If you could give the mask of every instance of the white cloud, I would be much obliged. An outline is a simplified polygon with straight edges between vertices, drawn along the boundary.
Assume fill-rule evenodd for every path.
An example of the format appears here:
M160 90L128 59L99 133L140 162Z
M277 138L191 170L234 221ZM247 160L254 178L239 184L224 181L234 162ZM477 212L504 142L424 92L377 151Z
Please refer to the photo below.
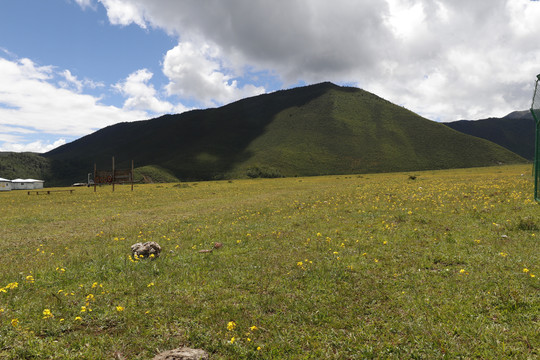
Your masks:
M192 98L206 105L213 105L226 103L246 97L264 93L265 88L251 85L239 86L233 75L227 75L219 59L219 53L218 49L207 44L196 46L190 42L181 42L174 48L168 51L164 59L163 66L164 74L171 80L166 88L169 95L177 95L184 98Z
M60 80L59 85L63 88L69 89L70 87L74 87L75 91L78 93L82 92L83 86L83 82L78 80L76 76L72 75L70 71L68 70L64 70L61 74L65 79L67 81L61 81Z
M529 38L533 41L537 39L537 36L540 31L540 23L538 20L540 17L540 4L531 4L531 1L521 1L508 1L506 4L506 10L509 12L510 20L509 24L511 31L521 37Z
M141 69L129 75L125 81L115 84L113 87L125 96L128 97L124 104L124 108L128 110L134 109L137 110L150 111L156 114L161 114L171 112L177 109L169 102L158 99L156 90L149 82L154 75L146 69Z
M538 61L540 57L540 49L526 45L524 40L532 34L526 34L511 23L519 22L528 9L540 9L540 4L517 0L507 1L498 0L489 2L446 2L443 11L440 6L423 7L423 20L416 29L425 29L409 38L414 44L405 41L396 47L393 65L375 72L376 76L362 84L367 88L392 101L403 105L429 118L450 121L461 119L474 119L505 115L510 112L527 108L531 97L534 75L538 70ZM507 11L515 8L517 3L521 11Z
M0 83L0 134L17 133L22 134L29 131L68 136L82 136L104 127L118 122L138 120L147 118L147 113L143 111L131 111L101 104L100 99L86 94L79 93L81 83L69 72L62 71L58 74L76 89L64 88L55 85L55 78L56 74L52 66L39 66L28 59L23 59L11 61L0 57L0 75L2 79ZM23 145L24 140L16 144L4 137L1 141L8 141L11 147L20 145L24 148L47 148L55 144L38 143ZM9 146L5 142L1 148Z
M393 33L395 37L403 41L411 40L419 32L425 30L422 25L424 24L426 15L422 2L413 2L402 0L387 0L389 7L388 15L384 17L385 23Z
M129 2L130 1L116 0L97 0L106 8L109 19L112 24L126 26L134 23L142 28L146 29L146 22L143 14L141 10L136 5Z
M254 1L232 0L181 1L169 0L101 0L106 6L112 23L126 24L135 23L142 27L160 27L180 38L178 46L170 50L164 61L164 71L171 81L167 89L173 94L198 98L205 103L226 101L228 94L240 93L237 81L244 71L263 71L278 76L286 86L300 82L332 81L357 84L425 116L445 120L503 115L507 112L527 107L534 78L540 62L540 49L533 45L540 31L540 2L525 0L453 0L367 0L359 1L337 0L331 2L324 0ZM125 8L121 18L116 14ZM201 67L194 66L196 58ZM256 92L256 83L250 89Z
M59 139L51 143L45 143L39 140L28 143L22 143L4 142L0 147L0 151L11 152L25 152L44 153L49 151L66 143L66 139Z

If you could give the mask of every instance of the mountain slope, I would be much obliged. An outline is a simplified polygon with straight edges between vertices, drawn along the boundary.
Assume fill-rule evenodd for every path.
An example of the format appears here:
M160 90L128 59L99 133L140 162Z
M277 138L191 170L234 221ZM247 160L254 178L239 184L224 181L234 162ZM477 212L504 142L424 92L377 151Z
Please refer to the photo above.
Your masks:
M50 180L52 175L49 161L38 154L26 152L25 153L7 152L0 152L0 177L12 180L16 178L29 178L45 180Z
M287 175L306 175L369 172L398 171L445 168L467 167L517 161L518 157L503 150L491 143L472 138L456 132L449 131L438 123L424 119L407 110L392 104L370 93L360 90L334 87L318 98L300 108L289 108L277 115L264 134L253 142L247 149L254 155L245 162L249 164L269 163L280 169Z
M535 123L530 111L517 111L509 114L502 118L492 118L472 121L470 120L462 120L448 123L444 123L451 128L466 134L486 139L504 147L529 160L534 160L535 138Z
M110 169L111 155L116 157L118 167L128 167L133 158L137 167L150 165L162 167L178 178L185 180L244 177L260 170L274 175L293 176L414 170L481 166L524 161L521 157L493 143L458 132L438 123L426 119L363 90L336 86L330 82L252 97L216 109L198 110L176 115L167 115L156 119L113 125L43 155L51 160L53 172L68 182L86 176L96 162L99 168Z

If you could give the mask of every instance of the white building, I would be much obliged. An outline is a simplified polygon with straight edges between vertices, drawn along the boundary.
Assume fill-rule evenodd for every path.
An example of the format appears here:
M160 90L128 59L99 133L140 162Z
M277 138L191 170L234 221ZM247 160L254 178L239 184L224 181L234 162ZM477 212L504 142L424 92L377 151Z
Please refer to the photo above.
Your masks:
M24 190L41 189L43 188L44 181L42 180L28 179L15 179L11 181L11 188L14 190L20 189Z
M12 184L11 180L6 179L2 178L0 178L0 191L10 191L12 188Z

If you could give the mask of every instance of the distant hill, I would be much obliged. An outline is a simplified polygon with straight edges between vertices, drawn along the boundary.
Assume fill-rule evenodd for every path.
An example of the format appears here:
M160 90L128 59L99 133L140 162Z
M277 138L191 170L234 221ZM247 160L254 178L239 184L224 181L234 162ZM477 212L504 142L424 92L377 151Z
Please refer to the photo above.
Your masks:
M154 119L113 125L44 154L51 162L51 168L58 182L66 184L86 179L86 174L92 171L95 162L99 168L110 169L112 155L117 160L117 168L128 168L133 158L136 167L148 166L164 170L170 175L181 180L196 180L253 177L297 176L400 171L470 167L523 162L523 158L491 142L461 133L439 123L425 119L412 112L361 89L335 86L332 82L313 85L266 94L241 100L219 108L192 111L176 115L167 115Z
M49 181L52 179L52 175L49 160L35 153L31 153L27 152L23 153L9 152L0 152L0 177L12 180L16 178L31 178Z
M535 122L530 111L515 111L501 118L491 118L473 121L469 120L462 120L453 122L445 123L444 124L460 132L485 139L493 142L504 147L529 160L534 160L535 140Z

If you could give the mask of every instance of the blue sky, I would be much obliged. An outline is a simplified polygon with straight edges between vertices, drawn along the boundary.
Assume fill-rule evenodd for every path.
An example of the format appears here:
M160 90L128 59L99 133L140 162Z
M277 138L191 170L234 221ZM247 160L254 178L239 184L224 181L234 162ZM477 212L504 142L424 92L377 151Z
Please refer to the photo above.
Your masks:
M44 152L117 122L142 120L168 113L178 113L195 108L215 107L246 97L300 85L326 81L363 88L432 120L445 121L503 116L514 110L524 110L529 107L536 74L540 72L540 47L537 40L540 33L540 2L527 0L455 0L451 2L431 0L251 0L0 0L0 151L27 151Z

